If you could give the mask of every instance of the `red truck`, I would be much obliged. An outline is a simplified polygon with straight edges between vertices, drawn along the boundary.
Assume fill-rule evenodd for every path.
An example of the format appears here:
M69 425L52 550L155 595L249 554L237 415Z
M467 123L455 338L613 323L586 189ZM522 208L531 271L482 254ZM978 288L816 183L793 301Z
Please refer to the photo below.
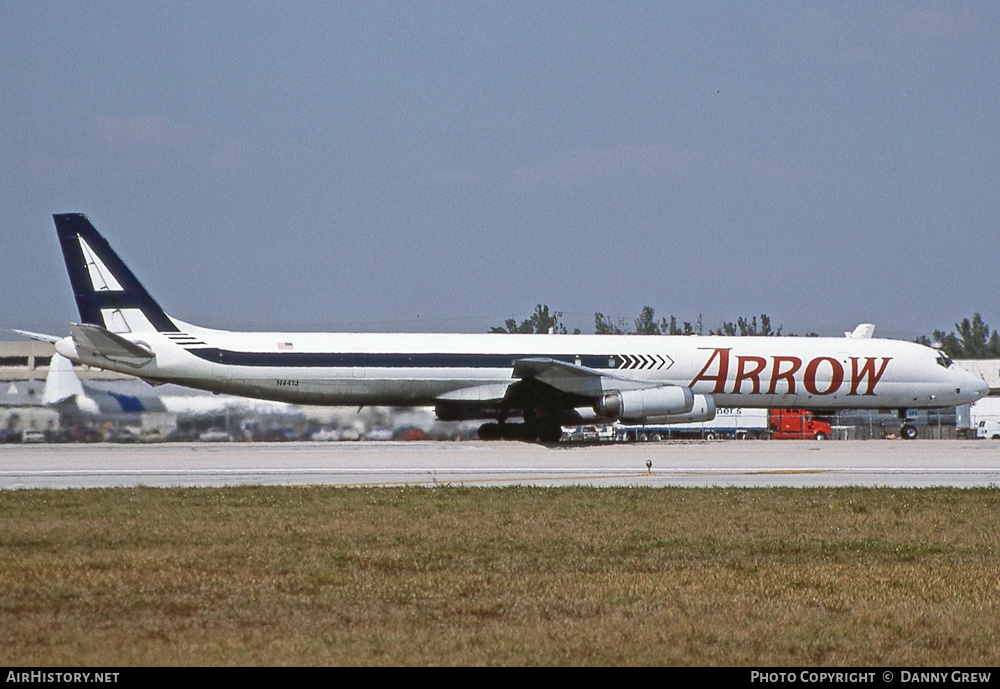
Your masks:
M769 434L772 439L807 439L824 440L829 438L831 434L831 426L826 422L817 420L813 417L812 413L806 410L794 409L771 409L769 417Z

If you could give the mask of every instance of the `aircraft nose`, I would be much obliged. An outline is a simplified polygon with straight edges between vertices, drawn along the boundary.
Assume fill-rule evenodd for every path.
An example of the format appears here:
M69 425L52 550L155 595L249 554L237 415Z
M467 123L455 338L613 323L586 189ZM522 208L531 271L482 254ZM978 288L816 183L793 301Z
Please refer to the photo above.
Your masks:
M975 400L985 396L989 393L989 385L984 379L966 370L962 370L962 378L960 382L960 389L962 393L968 392L975 395Z
M979 397L983 397L989 394L989 386L987 382L983 379L976 376L975 387L975 391Z

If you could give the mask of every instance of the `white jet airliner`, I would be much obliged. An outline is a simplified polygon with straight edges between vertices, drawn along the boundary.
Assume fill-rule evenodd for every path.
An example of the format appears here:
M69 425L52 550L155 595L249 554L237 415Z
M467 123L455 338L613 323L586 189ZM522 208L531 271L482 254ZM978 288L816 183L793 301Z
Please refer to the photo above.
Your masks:
M403 334L238 332L208 329L189 324L167 315L83 214L53 215L81 321L70 324L71 335L56 342L57 351L72 361L137 376L152 384L173 383L199 389L269 400L318 405L355 405L434 406L441 420L491 419L480 428L480 437L557 441L562 425L613 419L635 423L669 423L713 419L716 406L833 409L885 408L904 409L951 407L979 399L988 392L986 382L953 364L942 352L910 342L871 338L869 325L844 338L516 334ZM903 436L915 436L915 429L904 424Z

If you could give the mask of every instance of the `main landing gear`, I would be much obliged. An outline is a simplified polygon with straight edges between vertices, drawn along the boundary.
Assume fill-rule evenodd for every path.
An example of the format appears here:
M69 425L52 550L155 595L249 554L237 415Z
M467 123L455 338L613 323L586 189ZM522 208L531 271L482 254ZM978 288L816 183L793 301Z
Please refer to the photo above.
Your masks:
M484 440L516 440L530 442L539 441L547 443L559 442L562 434L561 426L553 424L533 423L491 423L482 424L478 431L479 439Z

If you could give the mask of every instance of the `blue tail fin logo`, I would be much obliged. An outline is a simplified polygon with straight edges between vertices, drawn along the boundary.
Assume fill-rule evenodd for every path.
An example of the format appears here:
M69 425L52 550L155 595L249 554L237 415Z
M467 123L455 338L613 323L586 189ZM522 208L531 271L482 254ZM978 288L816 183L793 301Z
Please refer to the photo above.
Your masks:
M82 323L100 326L114 333L125 333L149 331L178 332L178 327L162 309L85 215L77 213L53 215L67 269Z

